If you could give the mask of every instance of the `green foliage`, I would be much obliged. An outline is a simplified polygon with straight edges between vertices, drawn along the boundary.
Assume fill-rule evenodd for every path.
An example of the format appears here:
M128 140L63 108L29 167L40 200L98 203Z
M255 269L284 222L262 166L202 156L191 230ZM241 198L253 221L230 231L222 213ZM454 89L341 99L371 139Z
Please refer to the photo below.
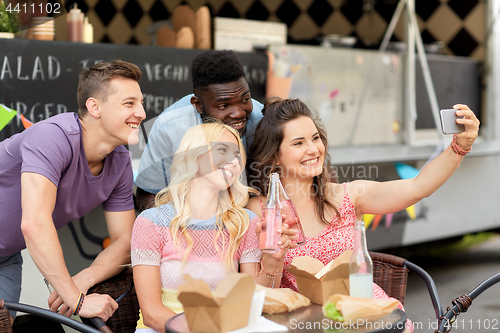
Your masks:
M480 232L480 233L464 235L462 239L459 241L441 246L438 248L432 249L426 252L426 255L437 258L443 258L452 254L462 252L473 248L491 239L498 234L494 232Z
M16 11L12 10L9 12L7 11L6 6L4 0L0 0L0 32L12 32L14 33L18 31L19 25L19 24Z

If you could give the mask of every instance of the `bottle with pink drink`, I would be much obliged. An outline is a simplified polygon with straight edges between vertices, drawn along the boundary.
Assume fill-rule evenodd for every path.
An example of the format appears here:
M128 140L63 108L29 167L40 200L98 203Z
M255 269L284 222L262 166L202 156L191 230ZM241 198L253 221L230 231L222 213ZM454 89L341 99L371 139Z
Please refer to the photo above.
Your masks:
M270 179L267 200L262 212L262 220L260 236L260 250L267 253L279 252L279 247L278 243L282 237L278 232L282 225L282 209L279 198L280 189L278 173L272 173Z
M282 208L282 214L286 216L286 219L284 223L288 224L289 229L293 229L297 230L298 239L295 241L298 246L305 244L305 235L297 212L294 204L292 200L288 196L280 180L278 180L280 187L280 201Z

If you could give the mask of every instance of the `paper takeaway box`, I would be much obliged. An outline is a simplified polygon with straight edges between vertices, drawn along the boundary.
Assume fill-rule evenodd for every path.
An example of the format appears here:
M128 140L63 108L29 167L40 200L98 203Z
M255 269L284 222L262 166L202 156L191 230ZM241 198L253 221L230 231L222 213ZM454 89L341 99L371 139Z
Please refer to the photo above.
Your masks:
M248 322L252 299L255 289L255 284L254 280L250 275L241 273L232 273L222 280L217 287L214 296L207 283L202 280L195 280L190 276L186 274L184 279L188 282L179 286L177 293L179 301L182 303L186 319L190 332L195 333L221 333L233 330L247 326Z
M311 302L321 305L326 302L331 295L338 294L349 295L348 283L349 277L349 261L353 250L347 250L334 260L329 263L325 266L322 262L317 259L307 256L296 257L287 269L291 274L295 275L299 293L309 298Z

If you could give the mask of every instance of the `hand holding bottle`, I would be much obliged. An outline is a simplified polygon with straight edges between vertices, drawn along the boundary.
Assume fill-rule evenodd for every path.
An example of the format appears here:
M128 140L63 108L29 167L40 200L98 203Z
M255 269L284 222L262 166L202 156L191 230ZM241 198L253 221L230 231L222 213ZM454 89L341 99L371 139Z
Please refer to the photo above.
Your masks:
M295 242L299 246L304 244L306 240L304 232L297 212L294 204L292 200L288 196L282 184L278 178L278 182L280 186L280 202L282 209L282 214L287 215L287 219L284 219L284 223L287 223L290 229L293 229L297 231L297 238Z
M285 256L288 249L297 247L297 241L299 237L296 230L289 228L288 224L285 223L286 215L282 215L282 223L281 228L277 231L280 236L277 246L277 251L273 252L263 252L270 255L270 257L277 259L281 259ZM256 232L258 239L261 239L261 231L263 222L257 224L256 228Z
M268 278L272 278L272 284L271 288L279 287L282 275L284 264L284 259L288 249L297 247L296 241L298 237L296 230L290 229L286 223L283 223L279 231L282 239L278 242L279 250L275 252L264 252L261 261L261 273L264 272ZM257 235L259 236L262 223L259 223L256 228ZM282 217L284 221L287 217L283 215Z
M269 189L266 204L262 210L260 241L260 248L263 252L268 253L279 252L278 240L282 237L277 232L283 223L287 223L287 230L295 231L295 234L290 232L289 235L293 237L294 246L305 244L305 236L301 225L300 220L294 205L287 195L279 179L279 173L272 173L270 177Z

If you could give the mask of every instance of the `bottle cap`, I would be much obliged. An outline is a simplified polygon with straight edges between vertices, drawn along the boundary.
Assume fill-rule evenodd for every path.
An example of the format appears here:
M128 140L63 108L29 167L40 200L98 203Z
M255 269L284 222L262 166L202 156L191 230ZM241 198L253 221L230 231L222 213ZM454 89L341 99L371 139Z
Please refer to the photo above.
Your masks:
M79 20L83 18L83 14L79 8L78 10L77 3L74 3L73 7L69 12L69 13L70 20Z

